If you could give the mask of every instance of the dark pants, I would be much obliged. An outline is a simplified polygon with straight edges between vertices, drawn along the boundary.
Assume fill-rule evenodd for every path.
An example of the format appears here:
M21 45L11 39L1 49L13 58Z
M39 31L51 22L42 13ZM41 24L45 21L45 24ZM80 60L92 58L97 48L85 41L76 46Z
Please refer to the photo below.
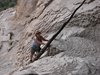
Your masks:
M32 46L31 51L31 56L30 60L32 61L32 58L35 52L38 53L40 52L41 48L38 46Z
M37 46L36 48L35 46L31 48L31 54L34 54L36 52L40 52L41 48Z

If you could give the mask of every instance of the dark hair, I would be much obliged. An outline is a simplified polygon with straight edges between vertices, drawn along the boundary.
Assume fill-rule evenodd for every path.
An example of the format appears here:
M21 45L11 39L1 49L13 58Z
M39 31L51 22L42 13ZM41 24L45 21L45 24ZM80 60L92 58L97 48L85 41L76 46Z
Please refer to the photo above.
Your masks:
M35 34L35 35L40 34L42 33L39 31L38 30Z
M35 35L37 39L37 40L42 42L42 39L40 34L42 33L39 31L38 30L35 34Z

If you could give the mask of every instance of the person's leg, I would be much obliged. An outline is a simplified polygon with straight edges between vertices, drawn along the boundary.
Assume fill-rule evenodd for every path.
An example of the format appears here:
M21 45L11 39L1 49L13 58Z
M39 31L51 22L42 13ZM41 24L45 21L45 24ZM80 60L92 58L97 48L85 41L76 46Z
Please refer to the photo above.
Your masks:
M32 59L35 52L32 47L31 49L31 53L30 58L30 62L32 62Z
M37 56L40 52L35 51L37 52L35 53L32 61L33 61L37 60Z
M36 51L36 55L34 52L34 56L35 54L33 61L37 60L36 56L37 58L37 56L40 52L41 48L39 46Z

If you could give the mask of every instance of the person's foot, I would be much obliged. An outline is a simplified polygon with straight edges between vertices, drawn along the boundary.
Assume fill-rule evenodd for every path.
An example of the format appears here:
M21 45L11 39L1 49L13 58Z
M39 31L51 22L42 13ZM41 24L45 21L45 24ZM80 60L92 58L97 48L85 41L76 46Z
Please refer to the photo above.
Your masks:
M31 63L34 61L30 60L30 64Z
M37 55L38 54L34 54L35 58Z
M29 64L33 62L33 60L29 60L27 64Z

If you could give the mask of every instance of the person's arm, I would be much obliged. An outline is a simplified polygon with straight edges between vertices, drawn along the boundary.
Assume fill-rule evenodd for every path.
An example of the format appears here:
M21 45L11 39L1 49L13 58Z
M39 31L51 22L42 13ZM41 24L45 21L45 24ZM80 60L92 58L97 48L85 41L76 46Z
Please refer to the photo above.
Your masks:
M37 43L41 44L45 44L44 45L46 44L38 40L37 41L36 39Z
M48 40L41 36L41 39L44 41L48 41Z

